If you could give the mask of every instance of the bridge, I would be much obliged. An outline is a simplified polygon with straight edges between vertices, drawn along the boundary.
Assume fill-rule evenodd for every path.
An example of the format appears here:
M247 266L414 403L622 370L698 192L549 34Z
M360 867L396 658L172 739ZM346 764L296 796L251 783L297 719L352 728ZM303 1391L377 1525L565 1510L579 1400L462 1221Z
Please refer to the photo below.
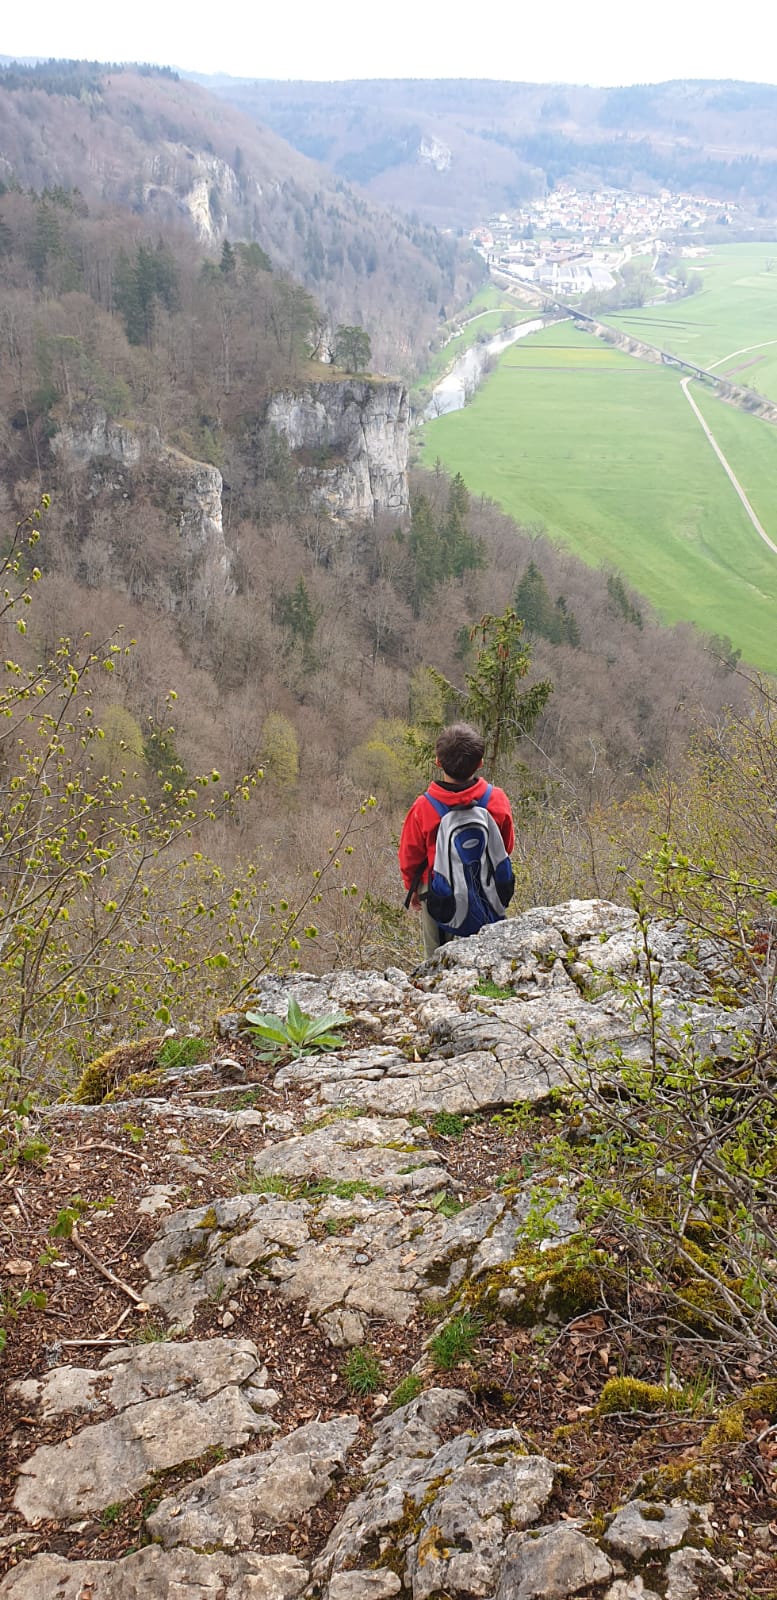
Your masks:
M610 332L618 341L628 341L628 353L672 367L720 391L732 389L732 379L699 366L672 352L667 351L646 341L624 333L580 309L562 301L534 284L530 285L508 268L500 266L491 268L493 276L499 275L507 279L510 285L517 285L539 298L547 309L551 309L585 327L597 337L601 338ZM754 410L769 404L768 399L755 390L740 384L734 384L745 405Z

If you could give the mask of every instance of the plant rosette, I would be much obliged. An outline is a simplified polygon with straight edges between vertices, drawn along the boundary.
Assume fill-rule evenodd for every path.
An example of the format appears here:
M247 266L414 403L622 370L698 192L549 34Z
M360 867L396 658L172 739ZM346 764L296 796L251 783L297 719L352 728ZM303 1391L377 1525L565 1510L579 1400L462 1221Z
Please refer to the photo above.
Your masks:
M288 1055L295 1059L308 1055L341 1048L346 1042L341 1033L334 1031L351 1020L345 1012L338 1010L321 1017L314 1017L303 1011L295 999L290 999L286 1018L271 1013L245 1012L246 1029L253 1043L258 1046L260 1059L267 1061L277 1061Z

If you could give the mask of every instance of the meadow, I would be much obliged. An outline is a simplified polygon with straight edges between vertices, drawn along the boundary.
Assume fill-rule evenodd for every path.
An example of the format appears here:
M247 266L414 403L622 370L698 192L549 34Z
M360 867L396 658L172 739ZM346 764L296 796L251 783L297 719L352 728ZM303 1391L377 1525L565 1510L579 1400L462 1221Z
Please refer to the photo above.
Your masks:
M716 370L723 374L728 372L777 401L777 244L761 243L728 246L686 261L689 271L701 274L704 286L698 293L671 304L659 304L620 314L606 314L604 320L618 328L704 366L720 362Z
M618 569L667 622L691 619L706 631L728 635L749 663L777 673L777 558L759 538L682 393L676 371L629 357L564 321L509 349L466 409L426 423L423 461L429 466L439 457L449 470L461 472L471 491L495 499L522 524L538 524L588 563ZM697 384L692 391L708 422L771 536L777 541L777 428L715 400Z

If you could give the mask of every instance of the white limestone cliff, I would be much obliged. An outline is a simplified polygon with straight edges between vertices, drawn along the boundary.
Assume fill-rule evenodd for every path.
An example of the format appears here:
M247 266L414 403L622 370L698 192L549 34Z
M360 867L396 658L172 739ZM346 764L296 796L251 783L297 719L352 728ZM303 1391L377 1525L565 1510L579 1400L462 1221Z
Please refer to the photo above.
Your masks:
M231 555L224 537L222 514L222 475L214 465L195 460L164 444L156 427L142 429L109 419L101 408L93 407L74 414L61 424L51 443L52 452L66 469L86 472L88 499L104 496L127 498L140 477L154 481L157 502L161 498L180 537L182 561L196 588L210 594L234 592Z
M313 383L298 392L281 392L270 398L266 420L287 442L313 497L324 503L335 518L347 521L371 521L382 511L402 517L410 510L407 473L410 414L407 389L398 381L352 377Z

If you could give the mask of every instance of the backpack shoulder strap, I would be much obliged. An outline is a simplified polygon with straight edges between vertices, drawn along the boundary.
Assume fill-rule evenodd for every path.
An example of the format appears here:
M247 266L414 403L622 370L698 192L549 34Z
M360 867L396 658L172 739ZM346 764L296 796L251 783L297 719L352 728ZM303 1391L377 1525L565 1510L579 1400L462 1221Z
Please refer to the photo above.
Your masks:
M433 797L429 791L426 791L424 797L430 804L441 820L448 811L453 808Z
M493 792L493 784L487 784L487 786L483 793L478 799L476 803L486 809L487 807Z

